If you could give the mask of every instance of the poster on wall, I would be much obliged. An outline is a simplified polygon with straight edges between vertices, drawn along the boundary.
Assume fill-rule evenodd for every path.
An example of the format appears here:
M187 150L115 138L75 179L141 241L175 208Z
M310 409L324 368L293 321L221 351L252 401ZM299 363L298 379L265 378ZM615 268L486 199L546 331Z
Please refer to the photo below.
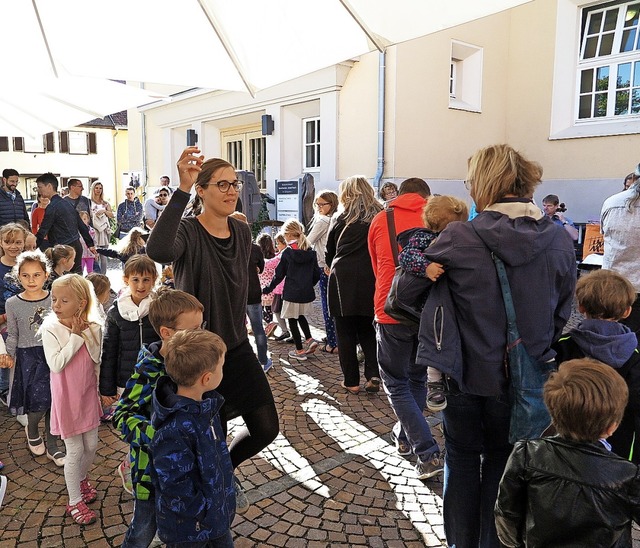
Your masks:
M122 180L122 193L124 194L125 189L130 186L136 190L136 193L139 193L139 190L142 184L142 172L138 171L132 171L130 172L123 172L121 182Z
M299 218L299 179L293 180L276 180L276 219L284 222L290 218Z

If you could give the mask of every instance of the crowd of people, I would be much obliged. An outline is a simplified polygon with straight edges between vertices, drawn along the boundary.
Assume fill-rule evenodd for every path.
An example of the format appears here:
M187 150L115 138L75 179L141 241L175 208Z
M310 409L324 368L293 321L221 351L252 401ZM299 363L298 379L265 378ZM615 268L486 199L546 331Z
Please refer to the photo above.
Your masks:
M218 158L205 160L197 147L187 147L178 160L179 186L173 193L167 182L143 206L132 187L114 214L97 180L85 198L81 180L69 179L67 197L59 196L57 178L49 172L37 178L38 202L30 218L17 188L18 172L5 169L0 197L0 306L4 343L0 343L0 399L24 426L28 450L63 468L68 497L66 512L80 526L97 521L90 504L99 496L89 478L98 443L99 422L111 420L130 449L117 471L136 501L123 546L149 546L157 534L169 546L233 546L231 527L235 515L250 507L235 470L275 440L280 426L267 374L275 365L269 353L269 340L293 344L287 359L301 365L318 350L338 356L344 390L351 395L384 391L397 420L390 433L398 455L414 459L416 477L424 481L444 473L443 512L448 546L477 547L564 545L631 546L631 521L640 519L640 452L633 446L640 433L639 273L640 167L625 179L625 190L606 200L601 211L605 248L604 269L577 278L574 243L579 234L556 195L547 195L539 208L532 197L542 178L542 167L505 144L478 150L469 160L466 183L474 207L453 196L432 196L428 183L418 178L382 185L378 198L364 176L347 177L335 192L322 189L314 198L316 213L309 226L289 218L274 237L262 232L254 242L245 217L236 211L241 184L232 165ZM122 261L124 289L115 296L106 277L106 256ZM308 322L318 285L326 338L315 340ZM424 410L443 412L444 448L437 445ZM390 293L399 301L406 298L417 316L409 320L396 314ZM565 330L574 301L585 318L574 330ZM238 416L244 424L227 444L227 423ZM160 265L167 267L168 284L159 283ZM120 243L110 247L114 218ZM0 505L7 479L0 475Z

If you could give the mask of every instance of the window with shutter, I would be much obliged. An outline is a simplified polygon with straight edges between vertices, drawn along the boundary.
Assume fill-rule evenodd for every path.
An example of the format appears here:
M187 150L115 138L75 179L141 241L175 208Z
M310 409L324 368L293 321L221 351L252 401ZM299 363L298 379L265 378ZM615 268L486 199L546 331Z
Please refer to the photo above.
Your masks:
M89 132L88 135L88 150L89 154L96 154L97 152L97 142L96 133L94 132Z
M14 137L13 140L13 147L14 151L19 152L25 151L24 150L24 139L21 137Z
M9 151L9 138L7 137L0 137L0 151Z
M59 152L62 153L69 153L69 145L68 132L64 131L60 132L59 133Z
M45 151L48 152L55 152L55 148L54 143L55 139L54 137L54 133L50 132L52 133L47 133L45 136Z

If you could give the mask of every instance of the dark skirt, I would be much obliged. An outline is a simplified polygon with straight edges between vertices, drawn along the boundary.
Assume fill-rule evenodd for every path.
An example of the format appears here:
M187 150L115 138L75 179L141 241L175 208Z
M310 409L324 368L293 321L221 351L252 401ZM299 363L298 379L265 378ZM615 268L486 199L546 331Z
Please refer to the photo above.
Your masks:
M216 391L224 397L225 402L221 410L221 417L225 420L230 420L266 405L274 405L274 400L267 377L252 348L249 340L245 339L238 347L227 351L223 367L223 379Z
M37 346L25 348L16 348L15 367L9 408L12 413L18 415L33 412L41 412L49 410L51 406L50 371L45 358L43 347Z
M282 294L273 294L273 298L271 308L273 313L280 313L282 309L283 300L282 298Z

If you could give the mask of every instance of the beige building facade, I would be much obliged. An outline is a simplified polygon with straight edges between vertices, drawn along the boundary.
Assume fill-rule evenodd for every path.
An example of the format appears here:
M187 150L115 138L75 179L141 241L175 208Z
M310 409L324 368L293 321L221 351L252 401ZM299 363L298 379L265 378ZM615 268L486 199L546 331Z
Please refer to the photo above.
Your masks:
M186 142L187 129L194 129L206 157L223 156L239 168L253 171L268 193L275 195L275 180L294 179L308 172L314 175L316 188L335 188L347 175L362 174L373 180L379 165L380 73L384 71L384 169L381 182L416 176L427 179L435 192L467 196L463 184L467 159L477 148L505 141L544 166L544 182L535 198L539 201L548 193L558 194L568 208L568 215L578 223L597 218L604 198L622 189L622 178L640 162L640 30L637 4L630 2L593 3L582 0L536 0L520 7L389 48L383 59L375 52L257 93L256 98L244 93L195 89L172 93L172 102L147 106L144 110L129 113L130 169L145 172L152 186L165 172L177 183L175 163ZM263 115L273 120L273 133L262 135Z

